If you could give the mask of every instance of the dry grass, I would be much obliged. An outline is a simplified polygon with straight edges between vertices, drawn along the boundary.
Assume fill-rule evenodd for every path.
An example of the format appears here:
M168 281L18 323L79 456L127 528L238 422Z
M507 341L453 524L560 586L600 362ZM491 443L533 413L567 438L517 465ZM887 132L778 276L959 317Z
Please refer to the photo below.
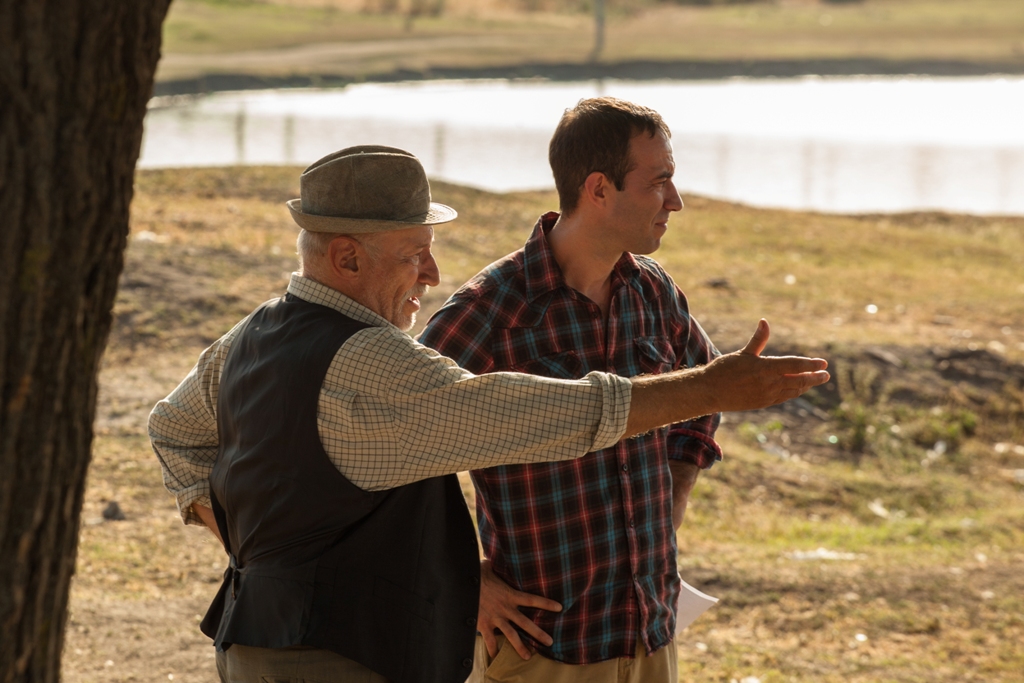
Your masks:
M700 479L680 539L680 563L687 580L724 601L680 637L681 680L840 681L1019 681L1024 665L1024 577L1024 367L1024 220L933 215L842 217L759 210L690 197L658 256L690 296L693 310L726 350L738 343L762 313L775 323L774 348L811 350L831 358L837 381L810 398L821 420L800 407L728 416L721 437L728 459ZM213 681L212 649L196 626L218 584L225 557L207 531L181 526L145 436L146 412L185 375L200 350L259 302L281 292L294 262L294 230L282 201L296 195L298 168L252 168L140 172L130 245L101 386L94 459L90 470L64 670L66 681ZM539 213L555 205L552 194L495 195L438 183L433 195L460 210L460 221L437 231L437 250L445 281L424 304L429 314L453 289L485 264L520 245ZM119 501L128 520L102 523L101 511L110 499ZM792 554L822 547L849 559L799 560ZM941 438L949 451L933 459L927 452ZM879 351L901 356L900 368L887 362ZM729 287L709 287L712 278L728 279ZM867 302L880 307L874 316L863 311Z

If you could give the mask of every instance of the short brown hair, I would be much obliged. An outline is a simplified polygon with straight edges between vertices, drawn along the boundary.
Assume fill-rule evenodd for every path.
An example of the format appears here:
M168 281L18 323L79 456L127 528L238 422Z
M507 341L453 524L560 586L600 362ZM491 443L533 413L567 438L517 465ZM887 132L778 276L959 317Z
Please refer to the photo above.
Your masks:
M571 214L577 207L582 187L590 173L600 172L610 179L618 190L622 190L625 178L631 168L629 140L642 132L652 137L659 131L671 138L671 133L661 116L652 109L609 96L580 100L574 108L566 110L558 124L549 145L549 160L559 198L560 210L565 215Z

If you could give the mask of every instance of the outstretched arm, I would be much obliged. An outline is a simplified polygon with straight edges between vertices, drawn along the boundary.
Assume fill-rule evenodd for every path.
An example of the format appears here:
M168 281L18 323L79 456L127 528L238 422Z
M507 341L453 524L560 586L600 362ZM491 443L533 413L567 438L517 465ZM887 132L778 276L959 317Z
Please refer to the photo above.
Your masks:
M631 405L625 436L632 436L672 423L715 412L753 410L768 407L799 396L812 387L829 381L826 360L793 356L783 357L760 357L771 334L767 320L762 319L750 341L742 350L721 356L705 366L658 375L638 377L633 379Z

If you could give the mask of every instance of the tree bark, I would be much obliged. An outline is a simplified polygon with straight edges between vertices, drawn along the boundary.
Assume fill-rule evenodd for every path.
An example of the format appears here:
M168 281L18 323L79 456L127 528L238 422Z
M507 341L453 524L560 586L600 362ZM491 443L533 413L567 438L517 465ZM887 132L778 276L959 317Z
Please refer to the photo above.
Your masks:
M161 28L170 0L0 0L0 388L0 683L59 680L70 581L75 563L83 492L91 445L99 360L106 343L118 277L122 269L135 164L140 150L143 120L159 56Z

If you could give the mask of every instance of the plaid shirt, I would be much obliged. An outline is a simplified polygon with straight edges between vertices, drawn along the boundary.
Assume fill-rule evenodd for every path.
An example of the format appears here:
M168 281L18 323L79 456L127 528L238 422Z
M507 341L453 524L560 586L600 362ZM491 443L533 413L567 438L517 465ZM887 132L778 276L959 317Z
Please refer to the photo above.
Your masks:
M533 643L544 656L567 663L585 664L634 655L638 633L650 653L672 640L675 626L674 605L678 595L675 534L672 525L672 479L666 458L685 460L706 469L722 456L713 437L720 417L714 415L660 429L569 462L495 467L472 472L477 495L478 523L484 550L498 576L518 589L560 601L564 611L522 610L555 639L550 648ZM544 236L558 218L556 212L543 215L523 248L491 265L456 292L428 323L419 340L474 372L516 371L562 378L578 378L595 369L630 377L704 364L719 354L696 321L690 317L684 295L654 260L625 253L614 267L607 327L598 306L568 286Z

